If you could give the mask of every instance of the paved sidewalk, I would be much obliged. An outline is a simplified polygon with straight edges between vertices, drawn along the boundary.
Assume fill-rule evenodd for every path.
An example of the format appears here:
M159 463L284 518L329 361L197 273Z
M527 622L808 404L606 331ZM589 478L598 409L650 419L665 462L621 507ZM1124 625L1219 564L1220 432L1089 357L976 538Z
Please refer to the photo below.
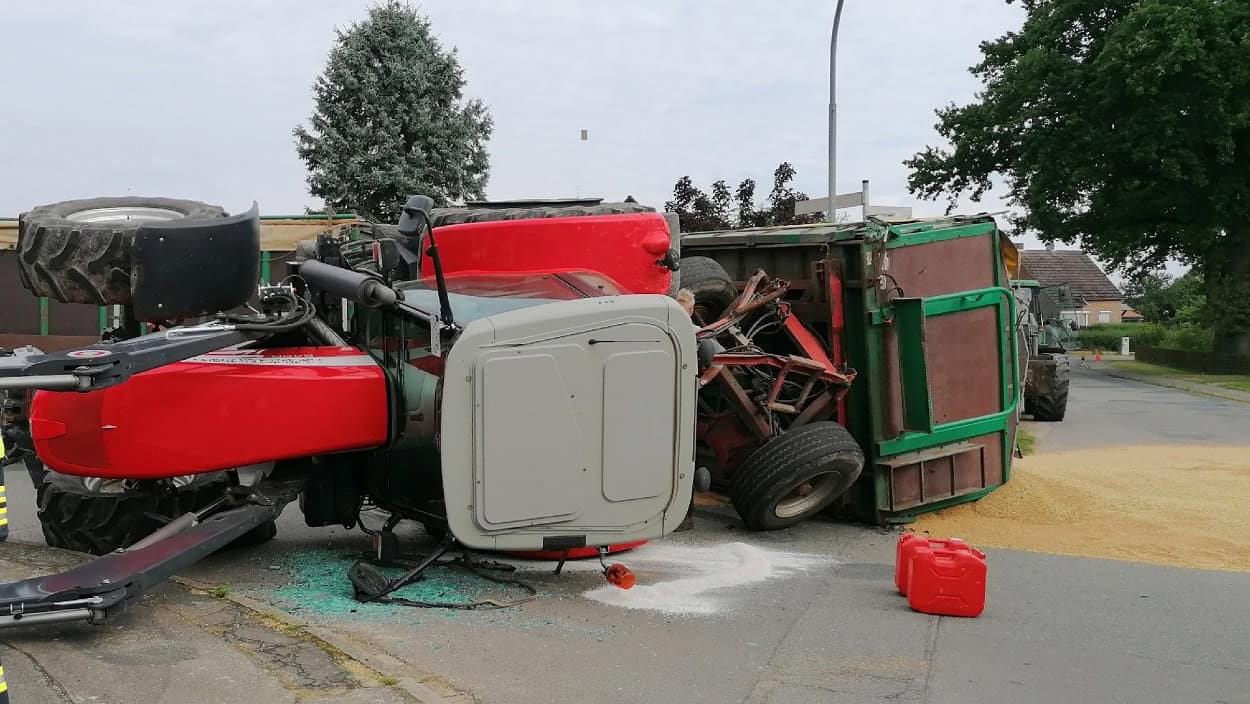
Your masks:
M1230 389L1213 384L1192 381L1174 377L1155 375L1143 375L1109 366L1105 360L1101 363L1089 362L1089 368L1110 376L1142 383L1176 389L1184 391L1242 402L1250 403L1250 392Z
M167 584L155 589L141 604L110 625L96 627L83 623L50 624L0 631L0 656L13 704L119 703L200 704L207 702L350 702L386 704L418 701L393 682L301 631L265 618L229 600ZM18 541L0 544L0 582L63 570L81 562L86 557Z

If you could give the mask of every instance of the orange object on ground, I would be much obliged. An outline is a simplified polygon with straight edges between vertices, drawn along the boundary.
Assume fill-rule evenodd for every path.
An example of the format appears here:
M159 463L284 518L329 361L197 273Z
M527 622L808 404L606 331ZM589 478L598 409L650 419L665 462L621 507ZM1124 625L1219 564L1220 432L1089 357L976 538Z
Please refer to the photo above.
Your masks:
M920 541L909 541L922 543L912 551L908 562L907 596L910 608L927 614L968 617L977 617L984 611L987 576L987 567L984 553L964 545L955 549L933 548Z
M895 584L899 593L905 596L908 594L908 569L911 557L918 548L925 547L932 549L941 549L953 551L966 551L971 549L965 542L957 538L945 539L932 539L923 537L911 532L900 534L896 548Z
M636 584L636 576L633 572L623 565L618 563L614 563L605 569L605 578L611 584L625 590L631 589Z

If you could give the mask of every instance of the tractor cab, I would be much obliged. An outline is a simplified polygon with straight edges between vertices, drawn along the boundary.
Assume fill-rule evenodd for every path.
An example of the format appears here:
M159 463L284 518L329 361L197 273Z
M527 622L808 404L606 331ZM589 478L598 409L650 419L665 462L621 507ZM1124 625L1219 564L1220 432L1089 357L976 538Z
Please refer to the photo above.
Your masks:
M584 270L464 270L467 261L456 256L457 271L445 271L439 232L429 226L428 199L414 196L406 205L395 243L422 241L421 263L429 262L430 276L391 284L395 305L374 305L374 294L356 296L350 334L388 371L392 389L392 440L369 460L367 486L413 486L412 493L372 492L375 501L397 514L419 506L427 523L435 521L468 547L496 549L555 549L591 546L662 536L684 520L693 483L693 433L697 377L694 326L685 310L663 293L630 294L607 274ZM358 290L319 277L343 278L343 272L327 272L323 262L307 262L299 268L313 289L321 279L345 294ZM412 258L374 246L371 255L377 272L406 270ZM406 482L414 474L425 474L425 481Z

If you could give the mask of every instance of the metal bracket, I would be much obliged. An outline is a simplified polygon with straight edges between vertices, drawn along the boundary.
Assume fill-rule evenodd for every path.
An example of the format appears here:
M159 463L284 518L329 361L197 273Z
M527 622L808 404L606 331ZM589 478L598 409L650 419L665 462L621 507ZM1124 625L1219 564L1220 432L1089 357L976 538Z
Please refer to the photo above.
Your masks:
M94 344L83 348L47 354L28 353L22 356L0 358L0 389L35 389L91 391L122 383L135 374L258 338L263 334L238 331L232 326L205 325L157 332L123 341Z

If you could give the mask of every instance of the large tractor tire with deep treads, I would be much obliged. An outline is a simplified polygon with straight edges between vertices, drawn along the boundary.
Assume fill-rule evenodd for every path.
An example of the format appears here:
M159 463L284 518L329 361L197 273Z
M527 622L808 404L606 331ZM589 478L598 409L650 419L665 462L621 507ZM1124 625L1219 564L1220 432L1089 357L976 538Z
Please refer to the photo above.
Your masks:
M1025 390L1026 412L1031 414L1036 421L1057 422L1064 419L1068 402L1070 379L1070 358L1063 354L1043 354L1029 361L1028 379Z
M37 491L38 515L47 544L53 547L100 555L127 547L157 529L164 523L188 512L201 509L221 496L231 482L224 473L212 473L198 476L190 483L181 487L158 485L140 489L116 487L116 491L89 489L83 478L49 471L44 482ZM236 540L236 545L262 542L276 535L276 526L271 520Z
M755 530L774 530L788 527L811 517L827 507L848 490L861 473L865 459L861 449L845 428L833 421L818 421L793 429L771 439L744 460L730 480L729 495L736 510L748 528Z
M611 203L558 205L522 204L515 207L462 207L436 208L431 211L431 227L471 223L536 219L571 217L580 217L655 212L654 208L633 202L617 202Z
M227 214L222 208L195 201L166 198L126 196L68 201L37 207L19 217L18 270L23 285L36 295L64 302L106 305L131 303L132 256L134 235L142 225L155 221L224 218Z
M679 275L681 288L691 291L695 298L694 313L696 321L706 325L716 321L739 294L734 282L722 265L709 257L692 256L680 259Z

